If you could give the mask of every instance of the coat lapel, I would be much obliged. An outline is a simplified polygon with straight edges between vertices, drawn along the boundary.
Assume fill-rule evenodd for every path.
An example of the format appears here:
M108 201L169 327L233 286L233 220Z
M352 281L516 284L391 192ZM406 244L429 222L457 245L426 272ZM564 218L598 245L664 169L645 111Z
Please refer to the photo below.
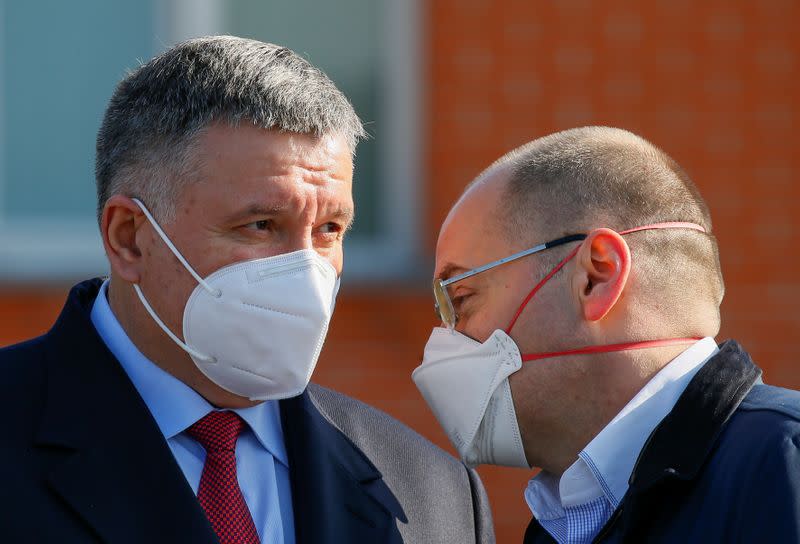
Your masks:
M174 542L213 543L217 540L158 427L124 371L96 333L88 315L101 282L94 280L74 287L58 322L48 334L46 401L34 446L49 470L46 482L91 529L103 541L116 543L153 542Z
M323 417L311 401L307 390L301 396L281 401L281 416L289 460L295 525L298 544L319 544L349 542L378 542L385 543L402 542L394 518L405 519L401 507L383 480L380 473L351 441Z

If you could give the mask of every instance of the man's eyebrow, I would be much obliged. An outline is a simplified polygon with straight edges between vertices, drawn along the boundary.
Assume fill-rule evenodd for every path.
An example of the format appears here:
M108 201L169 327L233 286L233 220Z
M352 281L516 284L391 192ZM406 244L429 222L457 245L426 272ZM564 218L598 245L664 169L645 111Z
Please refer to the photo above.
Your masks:
M341 221L344 225L345 230L349 230L352 226L355 219L355 215L354 208L338 208L327 217Z
M286 204L278 204L269 206L265 206L260 204L251 204L245 208L226 217L226 222L233 223L257 216L271 216L282 215L288 213L290 206ZM345 223L345 228L349 229L352 225L355 219L355 213L353 209L343 207L337 209L326 217L338 220Z
M286 212L289 206L280 204L271 206L266 206L259 204L251 204L245 208L234 213L226 217L226 222L235 222L258 216L270 216L279 215Z
M446 263L442 268L436 277L441 280L446 280L451 277L456 275L467 271L468 269L462 266L451 263Z

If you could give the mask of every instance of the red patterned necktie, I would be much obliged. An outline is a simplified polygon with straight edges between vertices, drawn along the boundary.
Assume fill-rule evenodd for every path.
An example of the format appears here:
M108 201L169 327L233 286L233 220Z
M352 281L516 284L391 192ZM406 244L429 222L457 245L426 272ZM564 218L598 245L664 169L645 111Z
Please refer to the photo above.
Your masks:
M236 413L224 411L219 413L215 411L208 414L189 428L186 432L206 449L206 457L198 492L198 499L219 539L222 544L259 544L258 534L238 483L235 453L236 441L246 424Z

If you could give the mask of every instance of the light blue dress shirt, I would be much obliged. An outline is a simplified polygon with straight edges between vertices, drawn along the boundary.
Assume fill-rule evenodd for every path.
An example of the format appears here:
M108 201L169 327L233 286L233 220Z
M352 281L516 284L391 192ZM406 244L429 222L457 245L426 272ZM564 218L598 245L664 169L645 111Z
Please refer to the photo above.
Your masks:
M91 320L105 344L120 363L152 414L193 491L197 493L205 460L205 449L184 431L215 408L195 391L145 357L130 340L111 310L106 297L108 280L101 287L92 309ZM294 525L288 462L277 401L267 401L251 408L232 410L243 418L249 427L239 437L236 448L237 471L239 484L262 543L295 544Z

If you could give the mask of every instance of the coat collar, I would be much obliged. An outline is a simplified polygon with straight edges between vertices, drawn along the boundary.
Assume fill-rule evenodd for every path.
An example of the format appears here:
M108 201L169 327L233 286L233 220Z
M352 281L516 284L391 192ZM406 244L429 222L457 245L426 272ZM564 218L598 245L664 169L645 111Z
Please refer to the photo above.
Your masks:
M47 337L47 373L46 398L34 444L53 461L47 484L72 508L103 541L117 543L183 541L204 544L217 543L217 539L161 432L132 383L100 338L90 320L91 309L102 281L98 279L84 282L72 288L63 311ZM402 510L376 468L339 430L323 417L307 393L281 402L281 416L289 460L297 544L347 542L400 542L394 518L405 520Z
M641 521L650 518L647 514L653 508L659 508L670 489L687 485L697 477L712 451L727 422L756 383L760 381L761 371L753 362L748 353L736 342L731 340L721 345L719 353L709 360L693 378L669 415L656 427L643 448L629 480L630 488L620 506L595 539L597 543L613 530L619 530L625 542L638 542L646 539Z
M755 365L747 352L735 341L727 341L720 348L720 352L705 364L690 383L672 410L653 431L642 451L630 478L632 493L641 493L654 485L663 478L693 479L704 464L726 423L761 375L761 370Z

